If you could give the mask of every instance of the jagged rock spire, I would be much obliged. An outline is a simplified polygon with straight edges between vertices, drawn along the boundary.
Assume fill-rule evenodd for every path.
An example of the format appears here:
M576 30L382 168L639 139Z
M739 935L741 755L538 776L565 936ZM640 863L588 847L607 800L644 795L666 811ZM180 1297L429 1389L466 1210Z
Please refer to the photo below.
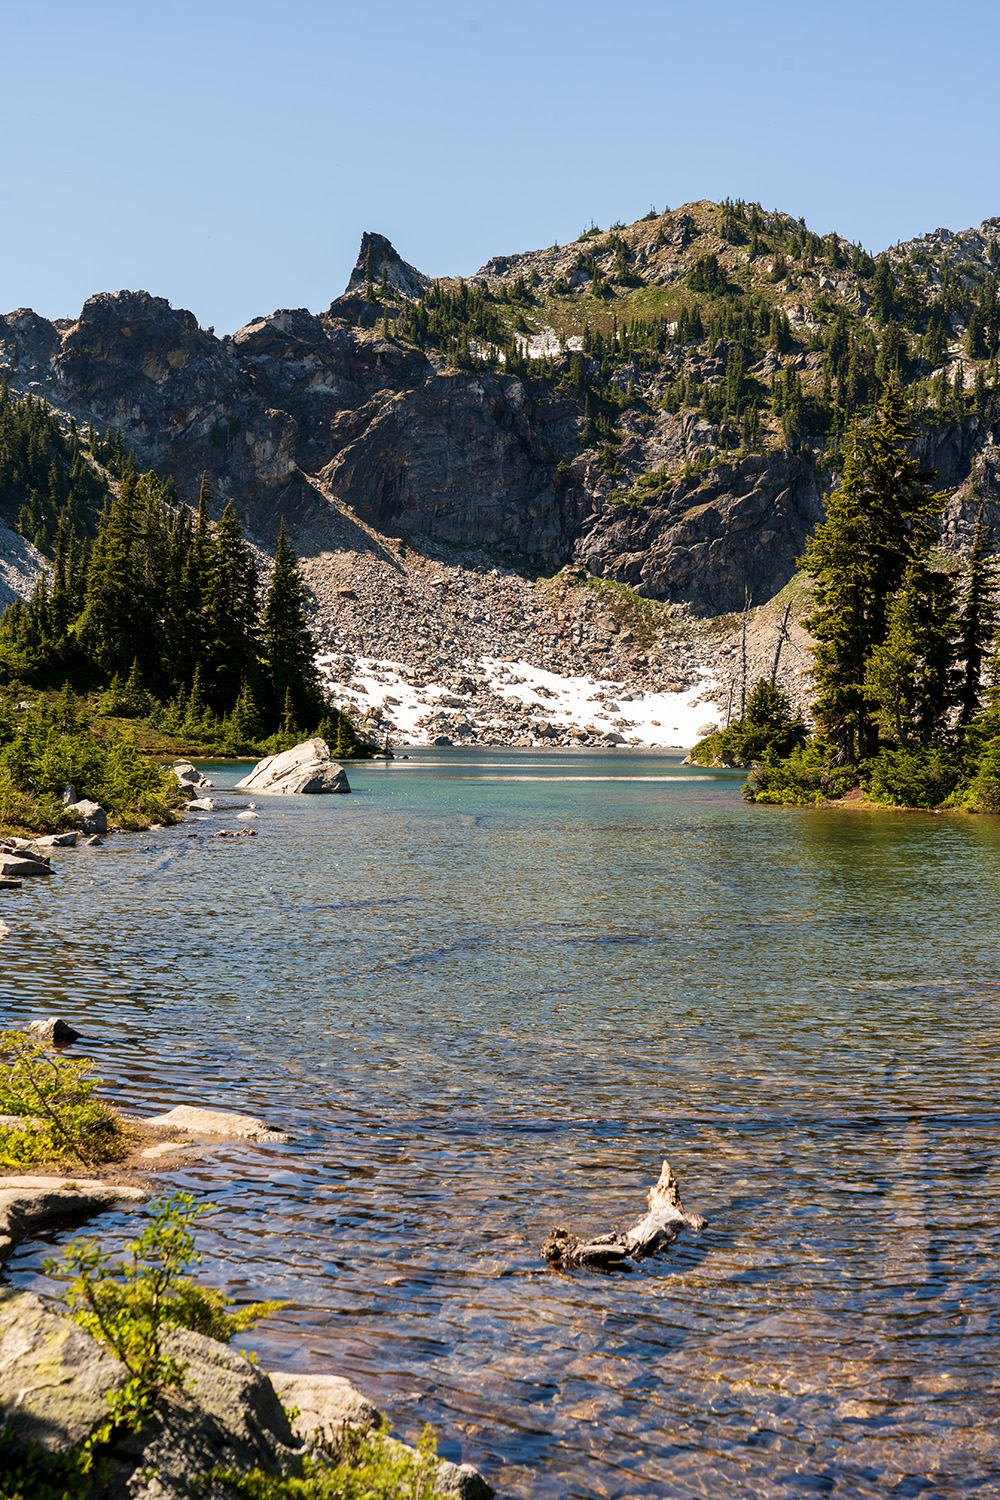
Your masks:
M379 234L366 231L363 235L358 258L344 295L364 289L369 279L377 286L381 283L384 271L387 282L406 297L416 300L432 285L431 279L401 258L387 238Z

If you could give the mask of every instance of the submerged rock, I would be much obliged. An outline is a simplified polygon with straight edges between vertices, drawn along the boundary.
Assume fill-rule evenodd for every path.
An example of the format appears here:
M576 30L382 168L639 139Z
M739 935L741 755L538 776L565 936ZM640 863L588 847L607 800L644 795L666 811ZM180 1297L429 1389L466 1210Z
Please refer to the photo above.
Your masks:
M258 763L250 774L237 783L237 789L269 794L288 793L346 793L351 791L344 769L332 759L326 742L319 738L313 738L279 755L268 757Z
M262 1119L235 1112L218 1111L185 1105L181 1105L166 1113L148 1119L143 1123L154 1128L176 1129L251 1140L279 1142L287 1142L290 1138L287 1133L273 1131Z

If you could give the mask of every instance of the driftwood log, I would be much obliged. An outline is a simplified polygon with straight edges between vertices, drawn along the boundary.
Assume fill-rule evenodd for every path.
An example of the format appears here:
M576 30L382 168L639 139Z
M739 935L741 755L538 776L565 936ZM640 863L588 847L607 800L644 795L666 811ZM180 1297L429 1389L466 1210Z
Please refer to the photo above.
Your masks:
M548 1264L558 1268L585 1266L608 1270L631 1270L630 1262L641 1260L666 1248L685 1226L697 1233L705 1225L702 1216L687 1213L682 1205L676 1180L673 1176L668 1162L664 1161L659 1179L648 1193L648 1212L624 1232L616 1231L584 1240L561 1227L554 1229L543 1244L542 1253Z

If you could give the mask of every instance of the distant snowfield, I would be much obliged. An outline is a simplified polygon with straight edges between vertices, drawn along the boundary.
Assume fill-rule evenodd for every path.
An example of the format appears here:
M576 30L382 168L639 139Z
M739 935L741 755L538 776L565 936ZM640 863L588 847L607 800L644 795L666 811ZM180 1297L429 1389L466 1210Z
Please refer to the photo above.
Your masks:
M335 676L336 655L321 655L316 659L334 699L357 717L374 708L382 709L396 744L423 745L450 731L443 723L421 728L417 723L436 713L446 714L456 725L471 724L480 740L493 734L522 735L530 729L511 725L480 703L490 690L537 723L546 722L561 735L575 728L591 731L595 737L616 733L624 743L636 746L688 748L721 723L718 705L700 700L717 682L708 669L698 669L702 681L682 693L668 692L621 696L626 691L617 680L584 676L564 677L522 662L489 657L467 658L455 663L454 674L476 680L478 692L463 695L448 685L430 681L418 688L407 680L401 662L355 657L355 671L347 682Z

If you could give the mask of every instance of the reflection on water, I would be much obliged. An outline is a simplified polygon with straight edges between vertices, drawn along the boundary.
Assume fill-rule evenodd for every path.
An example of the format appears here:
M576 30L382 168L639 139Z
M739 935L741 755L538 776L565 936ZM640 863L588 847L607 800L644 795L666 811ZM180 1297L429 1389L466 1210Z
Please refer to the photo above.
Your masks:
M998 1093L999 820L743 807L733 775L683 771L678 756L431 752L391 766L352 767L352 798L263 800L257 840L213 840L215 820L60 855L57 879L5 897L2 990L7 1021L61 1011L78 1024L116 1099L147 1112L188 1101L261 1113L295 1133L294 1145L219 1145L195 1168L166 1177L219 1205L200 1233L205 1275L241 1299L284 1295L295 1303L246 1338L271 1366L344 1370L381 1401L405 1436L433 1421L445 1456L478 1462L505 1493L537 1497L997 1494ZM665 1155L708 1228L627 1277L548 1273L537 1249L555 1223L600 1230L636 1215ZM38 1247L15 1262L13 1280L38 1283Z

